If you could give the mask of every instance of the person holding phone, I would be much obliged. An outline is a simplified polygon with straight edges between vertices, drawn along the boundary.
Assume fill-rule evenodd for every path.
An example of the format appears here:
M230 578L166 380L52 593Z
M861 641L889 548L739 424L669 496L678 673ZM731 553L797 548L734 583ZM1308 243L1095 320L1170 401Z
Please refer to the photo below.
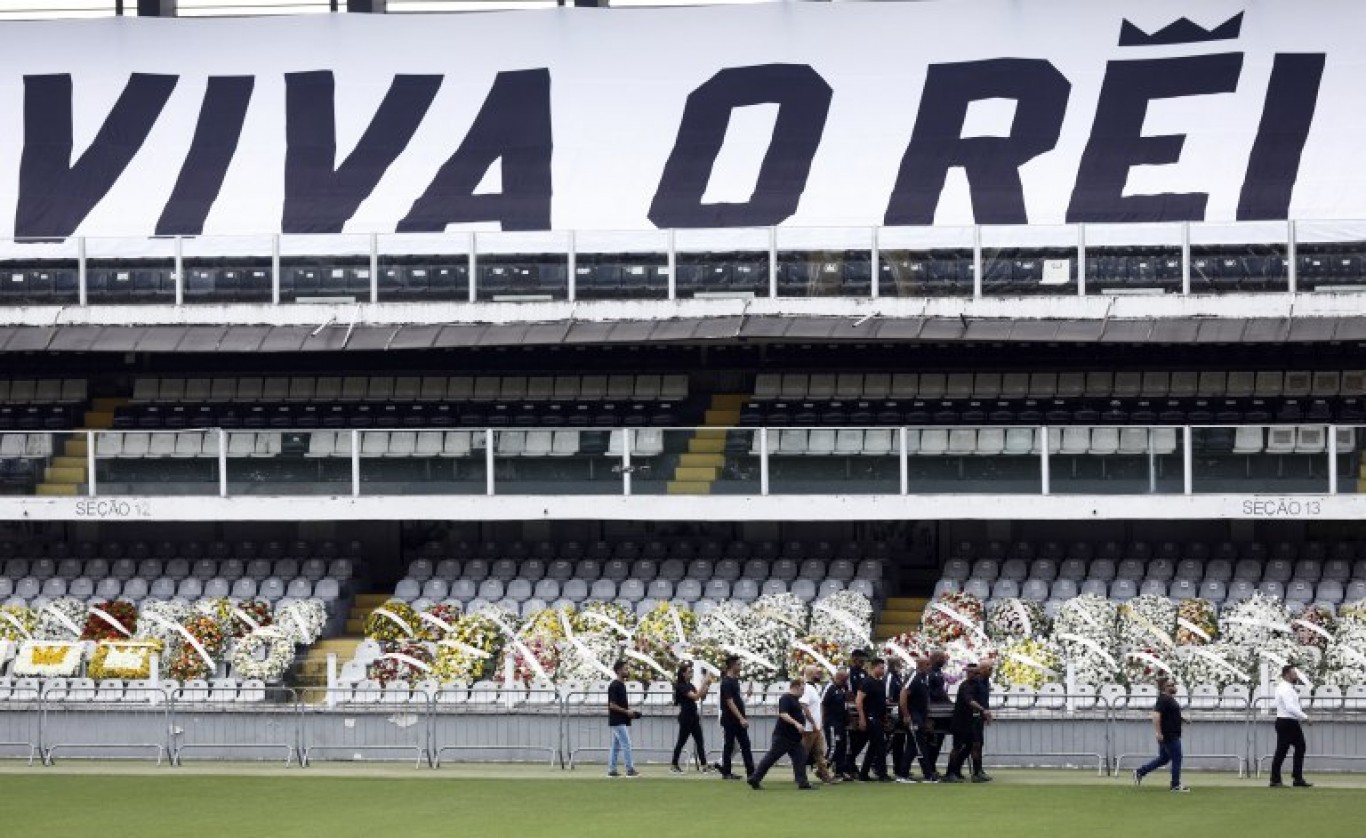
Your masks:
M699 706L700 702L705 699L711 684L710 675L705 673L700 688L694 686L691 681L692 661L682 661L678 668L674 685L674 703L678 708L678 735L672 757L671 774L684 774L684 769L679 765L680 756L690 737L694 740L698 765L703 772L711 769L707 762Z

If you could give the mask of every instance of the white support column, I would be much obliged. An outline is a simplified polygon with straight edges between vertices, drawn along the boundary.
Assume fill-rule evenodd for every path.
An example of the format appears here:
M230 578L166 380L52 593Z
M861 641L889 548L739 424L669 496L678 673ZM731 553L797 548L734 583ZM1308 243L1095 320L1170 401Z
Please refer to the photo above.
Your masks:
M477 232L471 232L469 242L468 267L468 301L472 303L477 302L477 269L478 265L477 252Z
M1286 259L1288 290L1292 294L1298 292L1297 257L1297 231L1296 220L1287 220L1287 254Z
M1050 435L1048 426L1041 426L1035 431L1038 435L1040 451L1041 485L1041 494L1046 496L1051 493L1050 485L1051 481L1049 449Z
M185 282L183 252L183 239L177 235L174 240L174 271L175 305L180 306L184 304Z
M769 227L768 256L768 296L775 299L778 295L777 227Z
M1328 436L1327 441L1328 465L1329 495L1338 495L1337 428L1331 425L1326 427Z
M495 432L492 428L484 430L485 438L486 489L486 494L490 496L495 495L495 436Z
M352 482L352 497L359 497L361 493L361 476L360 463L361 435L358 429L351 429L351 460Z
M272 235L271 271L272 293L272 304L278 305L280 301L281 275L280 261L280 241L278 235Z
M376 304L379 300L379 283L378 278L379 262L378 237L377 233L370 233L369 260L369 281L370 302Z
M1149 484L1149 494L1157 494L1157 480L1156 455L1154 443L1154 428L1146 428L1147 442Z
M571 303L577 299L576 277L576 269L577 259L575 230L569 230L567 234L568 238L567 251L567 298Z
M973 298L981 298L983 294L983 263L981 237L981 225L973 225L973 263L974 267L973 286Z
M677 256L675 236L675 230L671 228L667 230L667 299L673 301L677 296Z
M899 482L900 480L900 494L905 495L909 494L909 478L908 429L902 425L898 430Z
M1183 439L1183 493L1187 495L1193 494L1193 444L1190 425L1182 427Z
M1078 234L1077 251L1077 278L1078 296L1086 296L1086 286L1087 274L1086 270L1087 250L1085 231L1085 224L1079 224L1077 230Z
M88 305L88 277L86 247L86 241L84 237L79 237L77 241L78 269L78 305L83 306Z
M216 430L218 438L218 461L219 493L220 497L228 497L228 472L227 463L228 435L226 431L220 428Z
M758 430L760 446L760 492L763 497L769 495L769 467L768 444L768 435L769 429L766 427L762 427Z
M631 454L634 442L634 429L626 427L623 431L623 445L621 467L623 479L623 494L629 496L632 492Z
M1191 294L1191 278L1190 227L1189 222L1182 222L1181 229L1182 295L1187 295Z
M88 474L87 485L87 495L94 498L97 494L96 473L96 447L97 443L96 432L88 429L85 433L87 448L87 470Z
M870 262L871 280L871 286L870 295L872 299L878 299L880 295L880 228L874 226L871 230L872 237L871 242Z
M328 653L326 660L326 669L327 685L326 702L329 709L336 707L336 691L338 688L337 678L338 674L337 659L336 653Z

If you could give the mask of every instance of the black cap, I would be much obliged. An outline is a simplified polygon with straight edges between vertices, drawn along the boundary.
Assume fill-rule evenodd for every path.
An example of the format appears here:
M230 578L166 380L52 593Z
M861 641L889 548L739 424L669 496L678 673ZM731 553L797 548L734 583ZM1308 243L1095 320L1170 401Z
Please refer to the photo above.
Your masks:
M852 657L861 657L866 658L869 656L869 652L865 649L859 648L854 650L851 654Z

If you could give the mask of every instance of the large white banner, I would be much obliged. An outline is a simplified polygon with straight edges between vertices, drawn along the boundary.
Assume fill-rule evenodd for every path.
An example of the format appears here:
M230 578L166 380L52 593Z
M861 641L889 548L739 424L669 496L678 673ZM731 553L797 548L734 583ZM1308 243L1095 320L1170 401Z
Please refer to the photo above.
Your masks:
M17 23L0 25L0 236L48 239L89 236L568 229L628 230L687 227L928 225L1366 218L1365 110L1366 4L1355 0L1054 0L943 0L939 2L806 4L639 10L570 9L475 15L339 15L290 18Z

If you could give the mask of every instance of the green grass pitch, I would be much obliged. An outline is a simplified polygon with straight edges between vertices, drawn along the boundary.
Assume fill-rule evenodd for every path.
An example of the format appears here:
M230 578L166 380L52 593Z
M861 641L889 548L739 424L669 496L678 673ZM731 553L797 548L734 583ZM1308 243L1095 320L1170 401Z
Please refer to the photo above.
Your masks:
M606 779L598 767L567 771L517 766L448 766L436 771L384 765L327 765L305 769L199 764L178 768L66 762L52 769L6 766L0 770L0 834L9 838L210 836L372 838L439 836L597 836L663 838L670 836L896 836L961 834L981 838L1028 836L1140 836L1242 838L1265 835L1366 836L1366 776L1314 776L1317 788L1269 790L1263 780L1241 780L1228 774L1189 773L1190 794L1174 795L1165 790L1165 777L1153 776L1138 790L1125 778L1099 778L1082 772L998 771L994 784L952 786L848 784L804 794L793 789L790 770L780 764L758 793L743 784L698 776L672 777L660 766L647 766L641 779Z

